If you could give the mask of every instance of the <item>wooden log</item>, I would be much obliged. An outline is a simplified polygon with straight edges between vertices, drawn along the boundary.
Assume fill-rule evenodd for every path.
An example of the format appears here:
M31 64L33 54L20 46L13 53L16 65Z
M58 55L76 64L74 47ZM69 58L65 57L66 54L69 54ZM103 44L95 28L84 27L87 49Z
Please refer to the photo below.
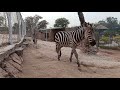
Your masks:
M18 43L13 45L10 45L2 49L0 49L0 62L2 62L5 58L9 57L10 54L14 53L16 48L21 46L23 42L24 38Z
M15 53L11 55L10 56L14 62L18 63L20 66L22 63L22 61L20 57Z
M4 63L6 67L5 68L6 72L10 73L12 75L19 73L19 70L18 70L8 62L4 62Z
M4 70L1 68L0 69L0 78L5 78L6 74L7 75L9 74Z
M27 48L29 45L29 43L28 42L24 42L23 45L25 45Z
M20 47L15 49L15 54L16 52L18 56L22 56L23 54L23 52L24 48Z
M22 72L22 68L20 64L17 63L12 60L9 60L8 63L9 63L14 67L21 72Z

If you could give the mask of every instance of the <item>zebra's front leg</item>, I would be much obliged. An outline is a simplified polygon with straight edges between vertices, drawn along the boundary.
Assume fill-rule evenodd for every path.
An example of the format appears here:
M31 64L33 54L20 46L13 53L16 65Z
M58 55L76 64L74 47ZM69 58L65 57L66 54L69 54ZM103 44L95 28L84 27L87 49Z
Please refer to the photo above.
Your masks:
M72 62L72 58L74 51L73 53L73 49L72 49L70 58L70 62Z
M78 55L76 51L76 49L74 49L74 54L77 60L78 67L80 67L80 63L78 59Z
M61 53L61 48L58 53L58 61L60 61Z

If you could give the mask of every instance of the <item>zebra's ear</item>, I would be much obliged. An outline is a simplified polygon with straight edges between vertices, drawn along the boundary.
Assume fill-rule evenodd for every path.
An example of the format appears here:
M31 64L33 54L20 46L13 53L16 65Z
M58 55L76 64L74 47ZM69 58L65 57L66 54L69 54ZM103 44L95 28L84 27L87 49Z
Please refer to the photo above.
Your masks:
M91 27L94 25L90 24Z
M85 22L83 25L85 26L83 27L87 27L88 23Z

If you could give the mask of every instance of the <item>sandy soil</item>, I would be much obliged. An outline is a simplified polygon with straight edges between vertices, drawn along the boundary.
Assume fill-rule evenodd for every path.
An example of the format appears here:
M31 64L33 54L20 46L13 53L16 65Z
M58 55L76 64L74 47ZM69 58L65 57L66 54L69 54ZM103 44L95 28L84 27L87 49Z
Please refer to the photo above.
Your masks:
M70 63L69 60L71 49L72 48L62 48L62 54L61 61L58 61L57 58L57 54L55 51L55 43L53 42L47 42L39 40L38 42L38 46L37 50L33 45L31 45L27 48L24 51L24 53L23 57L24 61L22 65L23 69L23 72L16 75L20 78L115 78L120 77L120 51L110 50L106 50L102 49L96 54L98 55L88 55L81 53L79 49L77 49L77 51L79 55L79 59L81 63L82 64L80 68L78 68L76 63L76 59L73 55L73 62Z

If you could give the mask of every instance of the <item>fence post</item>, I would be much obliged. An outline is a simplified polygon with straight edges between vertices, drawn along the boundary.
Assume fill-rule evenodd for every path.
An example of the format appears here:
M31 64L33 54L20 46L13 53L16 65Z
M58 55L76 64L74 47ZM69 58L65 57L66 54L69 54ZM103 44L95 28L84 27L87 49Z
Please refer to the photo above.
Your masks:
M9 32L9 43L12 44L13 44L12 37L12 30L11 17L11 12L6 12L8 20L8 24Z
M21 30L21 36L24 37L25 35L25 30L26 32L25 28L25 24L24 21L20 12L19 13L21 21L21 27L22 25Z
M22 36L23 38L26 34L26 24L22 18Z
M23 22L24 26L23 25L24 28L24 35L26 35L26 22L24 21L23 20L24 24Z
M21 33L22 28L21 27L21 23L20 12L16 12L18 22L19 26L19 35L17 36L19 36L18 40L19 39L20 42L22 36Z
M47 40L47 28L46 30L46 42Z

